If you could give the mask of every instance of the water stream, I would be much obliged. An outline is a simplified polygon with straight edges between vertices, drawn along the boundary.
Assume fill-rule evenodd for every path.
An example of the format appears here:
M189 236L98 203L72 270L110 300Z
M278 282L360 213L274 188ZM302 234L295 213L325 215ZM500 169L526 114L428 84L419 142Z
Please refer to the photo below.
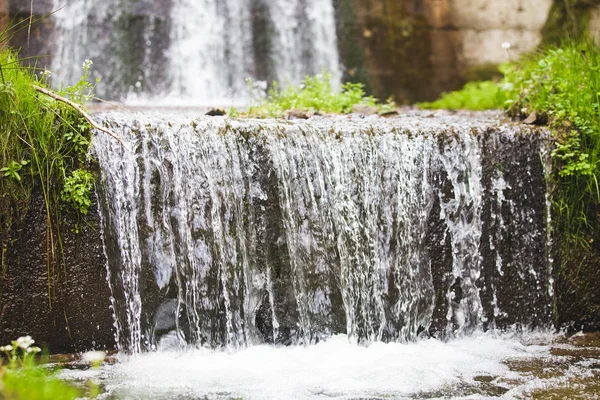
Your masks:
M263 121L114 114L102 118L131 145L129 152L105 136L96 137L94 148L102 169L100 197L119 347L133 353L156 348L165 336L184 344L234 348L263 343L288 344L313 344L336 334L346 334L352 343L404 342L431 335L443 339L495 328L527 329L552 325L552 286L548 242L548 207L545 174L546 146L543 131L531 132L531 128L498 124L494 119L454 117L430 119L411 115L391 120L380 119L316 118L308 122Z
M357 116L315 117L307 121L257 120L173 115L116 113L97 116L128 143L129 151L104 134L93 139L94 154L102 169L97 187L121 363L91 373L113 398L258 398L433 398L437 396L504 395L517 387L506 384L487 385L492 380L511 379L510 360L538 360L550 357L553 294L547 181L548 149L547 133L539 128L500 123L495 114L429 116L417 113L389 119Z

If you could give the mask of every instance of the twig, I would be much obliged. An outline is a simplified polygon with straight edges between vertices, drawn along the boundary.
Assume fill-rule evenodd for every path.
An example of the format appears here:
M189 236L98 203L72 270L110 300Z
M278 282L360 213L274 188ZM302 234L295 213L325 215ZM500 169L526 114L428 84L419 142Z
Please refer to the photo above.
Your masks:
M30 55L30 44L31 28L33 21L33 0L31 0L30 3L30 13L28 25L27 40L27 54Z
M125 142L116 134L110 130L99 125L95 123L91 117L78 105L70 100L55 93L45 88L39 86L33 85L33 88L37 91L50 97L56 100L64 103L75 109L75 110L81 114L81 116L87 120L93 128L108 134L118 141L126 150L130 150Z

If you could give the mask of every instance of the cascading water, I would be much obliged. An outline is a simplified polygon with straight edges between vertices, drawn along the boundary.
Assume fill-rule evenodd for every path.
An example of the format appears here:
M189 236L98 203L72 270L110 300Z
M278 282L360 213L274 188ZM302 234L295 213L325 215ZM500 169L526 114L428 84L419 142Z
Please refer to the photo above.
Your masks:
M544 133L529 127L499 126L493 119L454 117L432 119L408 116L387 120L378 118L363 120L314 118L307 122L288 122L202 118L109 115L102 118L129 143L133 151L125 151L118 143L102 135L93 142L103 173L99 191L120 349L135 352L152 348L162 341L233 347L262 343L313 343L342 332L355 342L406 341L427 334L448 338L490 328L550 326L552 319L551 265L547 257L548 215L543 157L547 145Z
M53 15L55 32L52 70L60 72L56 82L74 83L81 75L81 65L86 58L95 61L92 73L102 80L96 91L99 96L108 99L127 99L132 102L181 103L208 105L216 103L230 104L239 102L248 96L245 79L249 77L260 80L298 83L304 76L329 71L335 86L341 78L332 0L204 0L130 1L54 0L54 9L61 9Z

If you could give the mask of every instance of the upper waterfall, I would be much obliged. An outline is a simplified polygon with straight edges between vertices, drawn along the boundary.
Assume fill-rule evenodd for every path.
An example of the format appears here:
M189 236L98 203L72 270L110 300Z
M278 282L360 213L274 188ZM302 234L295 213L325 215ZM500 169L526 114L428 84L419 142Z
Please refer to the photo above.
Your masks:
M54 0L54 8L60 10L52 16L55 25L52 69L57 72L56 82L74 83L81 74L81 65L86 58L94 61L93 76L102 78L96 92L102 98L166 104L182 103L200 105L238 103L247 97L246 79L297 83L307 75L313 75L325 70L330 72L335 84L341 77L332 0L160 0L124 1Z

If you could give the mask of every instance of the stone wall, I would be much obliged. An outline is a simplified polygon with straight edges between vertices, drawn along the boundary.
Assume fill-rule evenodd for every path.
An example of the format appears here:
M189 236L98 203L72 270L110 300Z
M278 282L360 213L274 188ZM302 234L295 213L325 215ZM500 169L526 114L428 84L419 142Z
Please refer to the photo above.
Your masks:
M8 0L0 0L0 32L3 32L6 28L8 24L9 20L9 9Z
M457 88L466 80L474 78L488 78L493 66L510 60L525 52L535 49L542 40L541 33L553 0L507 0L502 2L487 0L356 0L350 3L338 0L336 4L338 12L338 34L343 62L347 67L346 76L349 80L355 75L362 77L379 97L394 95L399 102L432 99L438 96L440 92ZM512 44L509 52L502 48L504 42Z
M3 254L4 270L0 272L0 344L4 345L20 336L31 335L37 344L53 353L70 353L96 349L111 349L115 347L113 313L110 307L110 292L107 281L106 263L100 233L99 217L94 203L86 217L79 221L76 216L63 213L61 229L53 231L54 239L61 237L62 246L55 240L54 245L55 261L50 263L45 209L42 194L34 191L28 213L22 224L14 225L11 234L11 243ZM79 227L79 234L73 231L77 223Z

